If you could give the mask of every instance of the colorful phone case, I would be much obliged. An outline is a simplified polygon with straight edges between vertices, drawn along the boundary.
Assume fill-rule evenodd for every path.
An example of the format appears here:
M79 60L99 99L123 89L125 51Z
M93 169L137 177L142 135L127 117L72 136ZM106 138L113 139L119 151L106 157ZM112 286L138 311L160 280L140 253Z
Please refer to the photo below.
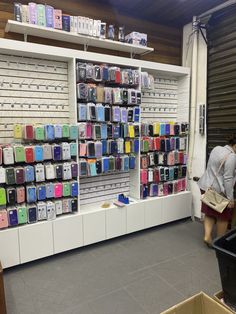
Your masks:
M37 188L37 199L40 201L42 201L46 199L46 187L43 183L42 185L38 185Z
M24 169L23 167L18 167L14 169L15 171L15 183L18 184L23 184L25 182L25 178Z
M34 147L35 161L38 162L43 161L43 147L39 145L37 145Z
M1 210L0 213L0 229L3 229L8 227L8 214L6 210Z
M37 205L37 209L38 219L39 221L44 220L48 219L47 218L47 207L45 202L38 202Z
M35 160L34 151L34 147L30 146L26 146L25 149L25 162L28 163L33 163Z
M18 220L18 224L26 224L27 222L27 210L26 206L18 206L17 209Z
M18 225L18 218L17 209L15 208L9 208L8 211L8 220L9 226L14 226Z
M25 182L33 182L35 179L34 167L29 165L25 167L24 166L25 174Z
M34 129L34 135L36 140L39 141L44 141L45 139L45 131L43 126L35 126Z
M68 182L63 182L63 195L64 197L69 196L70 196L71 192L71 190L70 183Z
M29 205L27 206L28 216L28 222L29 224L37 222L38 218L37 220L37 209L36 205L35 205L31 204L33 205Z
M14 151L15 161L16 163L25 162L25 153L24 146L22 145L17 145L15 146L14 147Z
M16 190L16 200L18 204L25 202L25 187L23 186L19 187L17 187Z
M16 183L15 178L15 169L12 167L8 167L10 168L6 168L5 175L6 173L6 184L8 185L12 185Z

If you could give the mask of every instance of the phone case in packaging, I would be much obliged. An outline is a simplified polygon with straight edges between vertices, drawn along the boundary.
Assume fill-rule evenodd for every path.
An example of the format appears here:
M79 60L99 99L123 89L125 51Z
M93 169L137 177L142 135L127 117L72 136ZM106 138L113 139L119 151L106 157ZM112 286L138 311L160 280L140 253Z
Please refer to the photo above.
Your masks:
M45 27L46 25L46 18L45 9L45 5L41 4L37 4L37 25Z
M26 193L27 203L31 203L35 202L37 198L36 191L36 187L32 185L31 186L27 186L26 189Z
M187 141L185 137L181 137L179 141L179 149L182 150L186 150L186 143Z
M61 139L62 137L62 125L54 125L54 131L55 139Z
M147 198L148 194L148 187L145 185L141 184L140 187L140 198L143 199Z
M71 157L76 157L77 155L77 144L75 142L71 142L73 143L70 143L70 153Z
M109 159L109 171L111 172L115 171L115 157L114 156L110 156Z
M28 124L24 126L23 131L24 139L27 140L33 140L34 138L34 129L33 125L29 124Z
M43 164L37 164L33 167L35 167L35 178L36 182L41 182L45 181L45 169Z
M134 109L132 108L128 108L128 122L133 122L134 118Z
M174 180L174 167L169 167L169 180L172 181Z
M7 209L8 215L8 222L9 226L17 226L18 224L18 218L17 209L15 208L9 208Z
M177 180L178 178L179 171L177 170L179 170L177 165L176 167L175 165L174 170L174 179Z
M23 186L19 187L17 187L16 190L16 202L19 204L25 202L25 187Z
M101 140L102 146L102 155L106 155L108 153L107 149L108 151L107 140Z
M97 101L96 92L96 85L90 84L88 86L88 97L87 101L90 102L96 103L95 102Z
M112 88L108 87L105 87L104 90L104 102L107 104L112 104Z
M138 124L140 117L140 108L138 107L134 107L133 116L134 123L135 122L137 122Z
M127 140L125 142L125 153L128 153L126 154L131 153L131 142Z
M95 147L94 142L88 141L87 144L87 155L90 159L91 158L95 157Z
M174 194L178 193L178 181L173 181L173 192Z
M87 119L87 104L82 103L78 103L77 107L78 111L78 121L86 121Z
M15 171L13 167L8 167L10 168L6 168L5 172L6 178L6 184L8 185L12 185L16 183L15 180Z
M7 203L10 205L15 205L16 201L16 189L14 188L7 188L6 192L7 194Z
M37 199L40 201L42 201L46 199L46 186L43 184L39 185L37 187Z
M96 141L94 145L95 145L95 157L97 158L101 158L102 156L102 143L100 141Z
M85 159L83 160L84 159L80 159L79 162L79 175L82 176L87 176L87 163Z
M167 181L169 180L169 169L170 168L166 167L164 168L165 178L164 180Z
M27 209L25 205L21 205L23 206L18 206L17 209L18 220L18 224L26 224L28 219L27 214Z
M128 89L128 104L133 105L137 104L136 90L132 89Z
M15 21L20 22L22 22L22 4L20 3L14 3L14 15Z
M69 128L69 139L72 140L77 140L78 138L78 126L76 125L70 125Z
M71 164L69 163L64 163L63 166L63 180L68 180L72 179L71 166Z
M113 88L112 93L113 91L113 104L122 104L121 89L119 88Z
M116 106L115 106L113 107L112 108L112 121L115 122L120 122L121 120L120 111L120 107Z
M140 179L142 184L147 184L148 182L148 170L146 169L141 169L140 174Z
M135 136L135 134L134 125L130 124L128 126L128 133L130 138L134 138Z
M48 201L47 204L47 220L52 220L56 219L56 213L55 204L54 202Z
M25 181L24 168L22 167L17 167L14 169L15 173L15 183L18 184L23 184Z
M75 197L74 199L71 199L71 211L73 212L77 212L78 210L78 201Z
M99 122L104 122L105 120L105 109L103 105L101 104L97 104L96 107L96 120Z
M58 165L54 165L55 178L58 179L62 179L63 175L63 166L60 164L56 164Z
M135 169L136 165L136 159L134 155L130 155L129 158L129 168L131 169Z
M121 170L121 165L122 161L120 156L116 156L118 157L115 157L115 166L116 170Z
M168 166L174 166L175 164L175 159L174 152L170 152L168 153L167 162Z
M104 87L102 86L97 86L97 102L102 103L104 103Z
M49 144L45 144L41 146L43 146L43 159L46 160L51 160L52 158L52 146Z
M78 123L78 133L79 139L86 139L86 125L88 124L84 123Z
M63 199L62 202L63 213L67 213L71 212L71 201L68 199Z
M46 195L47 199L55 197L54 196L54 183L50 182L51 183L46 183Z
M53 28L54 28L54 8L52 6L46 5L45 6L46 22L46 27Z
M65 138L69 138L70 136L70 126L67 124L63 124L62 127L62 137Z
M84 63L77 63L76 66L76 74L77 82L82 82L86 81L86 79L87 65Z
M61 144L62 154L62 160L67 160L71 159L70 146L70 144L66 142L65 142Z
M101 139L101 125L97 124L93 124L93 138L94 140L99 139Z
M95 104L90 102L90 103L87 104L87 120L92 121L96 121L96 109Z
M103 157L102 160L102 171L103 173L107 173L109 170L109 157Z
M25 167L24 166L25 174L25 182L33 182L35 180L35 176L34 167L29 165Z
M33 163L35 160L35 156L34 147L32 146L26 146L24 147L25 151L25 162L28 163Z
M98 65L94 65L93 68L93 77L94 81L98 81L98 82L102 80L102 71L100 66Z
M63 210L62 201L61 200L58 200L54 201L56 215L60 215L63 214Z
M69 194L73 197L77 197L79 193L78 184L78 182L76 181L72 181L71 184L71 194ZM101 171L100 172L101 174Z
M46 220L47 218L47 207L45 202L38 202L37 205L37 211L38 217L38 221Z
M149 196L153 197L158 196L158 184L154 183L151 183L150 185Z
M55 179L54 165L52 164L45 164L45 168L46 178L47 180L51 180Z
M148 170L148 180L149 184L151 181L152 183L154 178L153 174L153 170L154 169L150 168Z
M21 162L25 162L25 153L24 146L22 145L15 145L14 147L14 151L15 161L16 163Z
M43 147L39 145L37 145L34 147L35 161L38 162L43 161Z
M170 182L166 185L168 185L168 195L174 194L173 193L173 184L174 183Z
M123 107L120 108L121 123L127 123L128 122L127 109Z
M62 10L56 9L55 8L53 13L54 15L54 28L56 29L60 29L61 31L62 27Z
M163 194L164 196L168 196L168 183L164 183L163 186Z
M23 135L23 128L21 124L15 124L13 130L14 138L17 139L22 139Z
M117 150L119 154L123 154L124 152L124 139L123 138L119 138L117 141Z
M78 100L85 101L87 100L88 96L88 85L84 83L80 83L78 84L77 85L77 96Z
M170 135L173 136L175 135L174 126L174 125L172 122L170 125Z
M55 138L55 136L54 125L50 124L46 124L48 125L45 125L45 139L49 141L53 141Z
M106 122L110 122L111 120L111 108L109 106L105 106L104 108L105 112L105 120Z
M146 155L142 155L140 158L141 166L142 169L147 169L148 167L148 159Z
M14 164L14 159L13 148L11 147L4 147L3 150L3 162L5 165L9 165Z
M0 191L0 206L2 206L6 205L7 201L6 192L5 188L2 188L1 186Z

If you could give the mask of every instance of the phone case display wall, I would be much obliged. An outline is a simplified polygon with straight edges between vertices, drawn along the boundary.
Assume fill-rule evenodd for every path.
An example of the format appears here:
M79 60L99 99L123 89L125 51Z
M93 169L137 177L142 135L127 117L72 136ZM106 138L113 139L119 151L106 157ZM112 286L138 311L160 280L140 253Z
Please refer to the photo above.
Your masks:
M1 209L21 207L24 203L28 206L42 202L73 199L78 200L78 210L72 213L64 214L35 223L24 223L29 214L24 211L17 218L19 227L8 227L8 210L2 212L2 228L0 232L0 258L4 268L23 263L122 235L191 216L191 192L185 191L167 196L140 198L141 170L141 157L156 151L147 151L145 138L176 139L175 146L185 134L163 135L143 133L143 124L148 132L157 123L185 125L188 120L189 78L189 70L185 68L131 59L48 46L23 42L0 39L0 106L1 110L0 129L0 140L2 151L2 165L0 165L0 197ZM121 192L130 197L130 203L119 209L112 203ZM164 105L168 107L174 101L176 112L163 112L153 109ZM141 90L141 84L145 80L141 72L146 72L149 84L147 88ZM86 161L86 169L80 166L79 160L97 162L91 167ZM54 197L47 198L52 191L52 184L59 183L54 190ZM30 213L30 222L35 221L35 208ZM72 181L78 183L79 196L77 197L77 183L72 191L71 186ZM174 90L175 98L171 101L168 91ZM143 108L153 107L152 115L146 110L144 115ZM101 206L105 200L109 200L110 207ZM77 82L76 73L79 69L81 78ZM147 168L167 167L166 165L156 165ZM66 175L60 179L64 165ZM9 226L14 225L14 212ZM81 169L83 176L75 176ZM158 154L167 153L159 149ZM169 144L165 141L167 149ZM179 153L185 152L179 149Z
M78 126L65 124L61 125L38 125L34 126L30 124L26 125L18 124L14 126L14 137L18 140L24 140L24 144L16 143L0 147L0 164L4 164L0 168L0 204L1 208L0 212L1 218L0 228L9 227L27 223L33 223L43 220L53 220L59 215L78 211L78 199L79 187L77 179L78 175L78 165L75 161L77 156L77 143L73 141L78 138Z
M163 122L161 123L157 122L152 124L142 124L141 129L142 129L140 166L141 164L140 179L141 183L140 190L140 197L145 198L148 196L165 196L181 192L186 190L187 157L187 143L188 125L185 123Z
M141 92L138 88L140 83L140 72L135 69L127 69L109 65L86 63L78 61L76 66L77 88L77 104L79 139L79 156L80 174L80 178L107 174L103 178L103 188L94 181L94 185L90 184L95 197L89 193L86 197L82 191L81 196L81 202L84 203L114 198L122 184L118 181L123 179L125 174L117 177L118 182L111 182L111 177L109 174L120 172L127 172L136 168L136 155L139 154L139 144L140 128L139 124L140 116ZM81 190L85 185L88 192L88 185L85 180L81 180ZM101 188L105 190L103 196L96 193L101 191Z

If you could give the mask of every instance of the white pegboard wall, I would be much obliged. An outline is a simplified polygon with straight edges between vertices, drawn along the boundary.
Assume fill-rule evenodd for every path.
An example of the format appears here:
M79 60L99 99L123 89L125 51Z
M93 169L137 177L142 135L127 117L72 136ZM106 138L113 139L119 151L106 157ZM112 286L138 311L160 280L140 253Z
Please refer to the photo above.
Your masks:
M129 172L118 172L102 175L91 177L80 177L80 204L83 205L97 203L102 202L108 200L112 200L117 199L117 194L123 193L129 196L130 190L130 176Z
M0 54L0 143L6 143L11 142L13 137L13 125L16 123L44 123L68 123L70 119L69 97L68 80L68 63L49 60Z
M174 77L173 78L167 77L154 77L154 90L143 90L142 95L141 116L142 122L146 122L149 123L154 122L158 120L171 120L175 121L177 119L178 103L178 79Z

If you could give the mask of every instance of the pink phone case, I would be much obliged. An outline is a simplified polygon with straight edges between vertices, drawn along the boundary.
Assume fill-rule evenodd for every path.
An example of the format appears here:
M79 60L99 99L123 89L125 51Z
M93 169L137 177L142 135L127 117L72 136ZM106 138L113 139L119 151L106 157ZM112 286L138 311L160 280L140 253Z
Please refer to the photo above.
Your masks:
M62 197L63 192L63 188L62 183L56 183L54 187L54 196L55 198L59 198Z
M179 158L179 163L182 164L184 163L184 153L183 152L179 152L178 155L179 155L178 158L179 156L178 160Z
M172 124L170 124L170 135L175 135L174 130L174 125Z
M163 194L164 196L168 196L168 183L164 183L163 188Z
M181 179L182 187L182 191L185 191L186 189L186 179L184 178L185 179Z
M17 203L21 203L25 202L25 187L18 187L16 188L17 198Z
M146 169L141 169L141 174L140 172L141 176L141 183L143 184L147 184L148 182L148 170Z
M79 146L79 155L80 157L87 156L87 143L80 143Z
M181 193L182 187L182 180L178 180L177 185L178 194L180 191Z
M175 165L175 161L174 154L173 152L169 152L168 154L168 158L167 162L169 166L171 166Z
M91 123L87 123L86 126L86 138L88 139L92 138L92 124Z
M150 151L154 150L154 142L152 137L149 137L148 142L149 140L149 149Z
M0 213L0 229L7 228L8 226L8 218L7 211L5 210L1 210Z

